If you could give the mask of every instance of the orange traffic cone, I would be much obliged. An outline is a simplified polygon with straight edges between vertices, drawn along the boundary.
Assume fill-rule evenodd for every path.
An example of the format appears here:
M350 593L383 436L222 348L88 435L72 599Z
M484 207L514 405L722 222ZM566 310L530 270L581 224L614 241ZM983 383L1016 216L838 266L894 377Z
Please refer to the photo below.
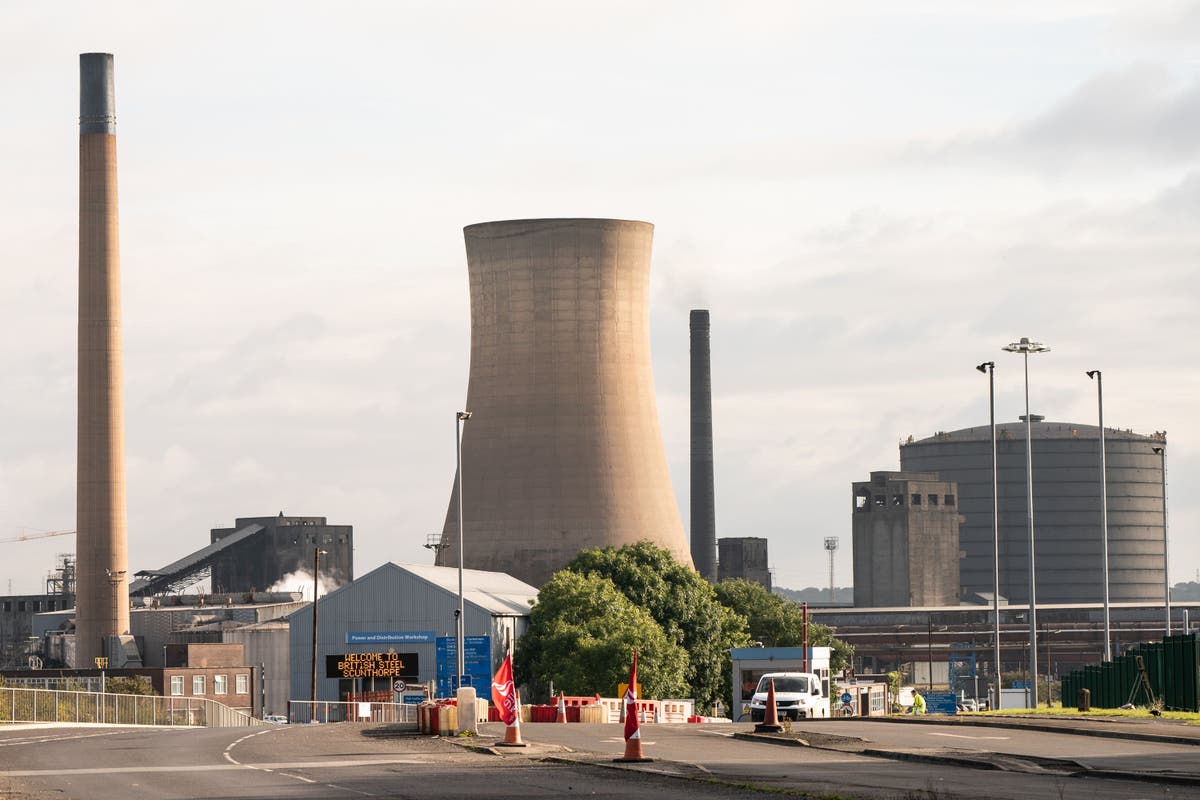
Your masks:
M520 732L520 723L519 718L510 726L505 725L505 733L503 742L497 742L497 746L512 747L526 747L527 743L523 742Z
M565 701L565 694L560 691L560 699L557 710L555 722L565 724L567 721Z
M783 727L779 724L774 680L769 681L767 698L763 721L755 726L755 732L781 732Z

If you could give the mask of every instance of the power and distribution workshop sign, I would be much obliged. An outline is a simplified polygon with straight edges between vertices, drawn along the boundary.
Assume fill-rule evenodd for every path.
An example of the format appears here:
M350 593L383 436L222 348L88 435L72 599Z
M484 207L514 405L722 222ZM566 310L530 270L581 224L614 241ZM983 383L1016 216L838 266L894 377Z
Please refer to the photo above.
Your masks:
M347 631L345 644L390 644L435 643L435 631Z
M326 655L326 678L414 678L418 677L418 655L414 653L351 653Z

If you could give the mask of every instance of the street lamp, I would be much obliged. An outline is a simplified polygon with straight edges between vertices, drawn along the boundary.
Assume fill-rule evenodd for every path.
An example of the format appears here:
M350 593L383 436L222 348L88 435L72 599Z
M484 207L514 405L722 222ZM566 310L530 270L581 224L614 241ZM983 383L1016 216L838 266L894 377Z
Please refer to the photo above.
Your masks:
M1168 551L1167 493L1166 488L1166 449L1164 440L1164 445L1151 448L1154 452L1160 455L1161 463L1162 510L1164 549L1164 594L1165 616L1165 628L1167 637L1171 635L1171 614ZM1188 633L1185 628L1184 633Z
M992 504L993 540L993 569L994 657L995 684L997 692L995 709L1000 710L1000 691L1002 684L1000 660L999 572L998 495L997 452L997 443L995 419L994 378L995 362L988 361L975 367L979 372L988 374L989 380L989 407L991 450Z
M1105 434L1103 420L1102 372L1098 370L1090 370L1085 374L1096 381L1098 396L1100 461L1101 471L1102 555L1103 601L1103 619L1104 637L1103 660L1108 662L1112 660L1111 645L1110 599L1109 580L1108 537L1106 462Z
M1019 342L1011 343L1003 348L1003 351L1021 353L1024 358L1024 378L1027 472L1027 493L1029 564L1029 595L1030 663L1036 665L1037 661L1036 597L1035 545L1031 442L1032 438L1031 427L1032 421L1029 406L1028 354L1047 352L1051 349L1040 343L1031 341L1023 336ZM1030 708L1037 709L1036 667L1032 672L1035 677L1032 688L1032 702Z
M464 569L464 555L463 532L464 527L463 502L462 455L461 441L463 424L471 418L471 411L457 411L456 416L456 465L457 487L458 537L458 599L459 603L456 620L457 652L456 688L461 688L464 669L464 613L465 609L463 573Z
M318 659L317 654L318 632L318 587L319 565L320 556L329 553L319 547L314 547L314 558L313 581L314 587L312 637L312 663L311 702L312 700L311 719L316 719L317 687L317 669Z

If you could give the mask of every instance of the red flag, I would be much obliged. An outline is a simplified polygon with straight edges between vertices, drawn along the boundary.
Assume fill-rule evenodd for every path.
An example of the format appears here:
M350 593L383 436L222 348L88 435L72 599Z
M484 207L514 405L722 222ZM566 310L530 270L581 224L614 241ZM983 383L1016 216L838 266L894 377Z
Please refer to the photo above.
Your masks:
M493 678L492 685L492 700L497 707L502 721L509 726L515 725L519 714L517 710L518 698L514 684L512 672L511 653L509 653Z
M629 683L624 698L625 719L624 730L624 737L626 741L640 738L640 730L637 711L637 651L635 650L630 674Z

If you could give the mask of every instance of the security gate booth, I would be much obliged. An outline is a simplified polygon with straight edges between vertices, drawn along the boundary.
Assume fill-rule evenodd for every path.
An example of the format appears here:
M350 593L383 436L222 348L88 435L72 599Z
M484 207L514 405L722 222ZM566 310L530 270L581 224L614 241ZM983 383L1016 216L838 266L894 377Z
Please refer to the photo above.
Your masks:
M823 647L783 647L761 648L731 648L732 668L732 693L733 707L730 715L736 721L749 720L749 704L759 681L764 674L775 672L813 672L820 678L823 697L830 698L830 673L829 668L831 648Z

